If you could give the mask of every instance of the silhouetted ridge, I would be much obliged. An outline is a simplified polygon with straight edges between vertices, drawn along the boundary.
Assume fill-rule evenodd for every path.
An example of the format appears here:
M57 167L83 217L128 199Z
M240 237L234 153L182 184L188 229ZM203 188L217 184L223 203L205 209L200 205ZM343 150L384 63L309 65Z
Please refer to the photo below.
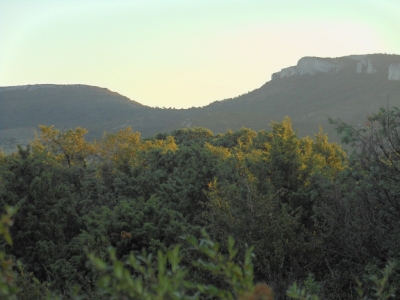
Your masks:
M104 131L111 132L130 126L136 131L140 131L143 136L150 136L160 132L169 132L178 128L199 126L209 128L215 133L224 132L228 129L237 130L243 127L249 127L255 130L268 129L272 120L280 121L286 116L290 117L300 136L311 135L318 131L320 125L335 138L332 127L327 122L328 117L339 118L348 123L361 127L366 116L383 106L400 106L400 55L370 54L372 55L354 55L336 58L327 58L307 57L300 59L296 66L283 68L280 72L274 73L274 78L255 90L234 98L214 102L202 108L180 109L164 109L148 107L110 90L94 86L82 85L31 85L0 88L0 145L8 149L15 149L15 143L24 143L33 138L33 131L39 124L54 125L58 128L65 129L81 126L89 130L89 138L100 137Z

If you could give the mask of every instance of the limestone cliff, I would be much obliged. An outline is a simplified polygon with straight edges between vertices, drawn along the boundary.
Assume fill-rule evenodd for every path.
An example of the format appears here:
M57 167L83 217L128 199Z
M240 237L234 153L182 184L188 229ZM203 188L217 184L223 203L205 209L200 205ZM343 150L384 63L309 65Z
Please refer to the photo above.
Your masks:
M324 73L333 72L338 72L343 66L343 64L338 62L334 60L325 60L317 58L307 57L305 57L300 59L297 65L297 69L298 69L300 75L308 74L313 75L320 72Z
M394 63L390 65L389 68L388 80L400 80L400 63Z
M369 59L367 55L353 55L349 57L352 58L350 59L357 61L356 73L360 74L363 73L372 74L377 72L377 70L375 69L373 61L370 59Z
M297 67L287 67L289 68L285 68L281 70L280 74L280 78L287 77L299 74Z
M400 80L400 63L398 63L398 55L368 54L370 55L352 55L343 57L335 58L302 57L295 66L284 68L279 72L272 74L272 80L289 77L297 75L306 75L304 74L314 75L318 73L338 73L345 69L356 74L373 74L377 73L382 74L388 74L388 80ZM386 64L388 60L393 60L388 64ZM382 57L385 57L385 62L382 61Z
M310 57L304 57L299 60L296 66L294 66L282 69L281 71L273 74L272 79L289 77L295 75L302 75L307 74L314 75L318 73L338 72L343 66L343 64L334 60L330 59L329 60L325 59Z

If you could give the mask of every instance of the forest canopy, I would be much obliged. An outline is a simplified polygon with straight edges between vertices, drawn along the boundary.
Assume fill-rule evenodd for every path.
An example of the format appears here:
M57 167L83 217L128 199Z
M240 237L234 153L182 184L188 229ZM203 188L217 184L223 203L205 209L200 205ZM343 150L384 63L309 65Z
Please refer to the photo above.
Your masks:
M329 299L373 297L387 299L394 295L400 279L395 263L400 257L400 170L400 111L395 108L382 110L369 118L366 127L356 129L339 121L333 121L352 151L347 154L338 144L330 142L321 129L314 137L298 138L289 118L272 123L269 131L254 131L247 128L216 135L206 128L185 128L143 139L139 133L127 128L114 133L105 133L103 138L90 142L85 139L86 129L78 128L62 131L42 125L34 141L10 155L0 153L0 206L10 207L0 225L0 233L6 233L0 258L3 262L0 292L11 299L43 299L47 297L65 299L201 299L283 299L287 297L301 299Z

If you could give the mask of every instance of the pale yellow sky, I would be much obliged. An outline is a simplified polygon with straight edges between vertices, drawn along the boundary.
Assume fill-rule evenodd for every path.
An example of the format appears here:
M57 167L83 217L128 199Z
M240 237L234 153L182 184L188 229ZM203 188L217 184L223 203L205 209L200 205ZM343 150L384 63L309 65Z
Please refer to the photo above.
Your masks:
M270 79L272 73L295 64L303 56L337 57L353 54L382 53L400 53L400 1L388 0L339 1L257 0L213 0L105 1L78 0L66 1L52 0L18 1L0 0L0 86L46 83L63 84L80 83L108 88L143 104L151 106L183 108L206 105L211 102L237 96L259 87Z

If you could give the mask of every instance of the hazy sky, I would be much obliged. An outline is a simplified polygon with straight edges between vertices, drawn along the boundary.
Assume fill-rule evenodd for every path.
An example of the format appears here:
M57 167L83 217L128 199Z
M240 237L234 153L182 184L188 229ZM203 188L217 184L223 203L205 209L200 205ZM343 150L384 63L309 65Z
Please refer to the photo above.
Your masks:
M295 64L303 56L337 57L353 54L380 53L400 53L400 0L333 0L329 1L315 0L212 0L133 0L129 1L115 0L62 0L0 0L0 86L46 83L63 84L87 84L108 88L143 104L162 107L182 107L203 106L213 101L237 96L259 87L271 79L271 73Z

